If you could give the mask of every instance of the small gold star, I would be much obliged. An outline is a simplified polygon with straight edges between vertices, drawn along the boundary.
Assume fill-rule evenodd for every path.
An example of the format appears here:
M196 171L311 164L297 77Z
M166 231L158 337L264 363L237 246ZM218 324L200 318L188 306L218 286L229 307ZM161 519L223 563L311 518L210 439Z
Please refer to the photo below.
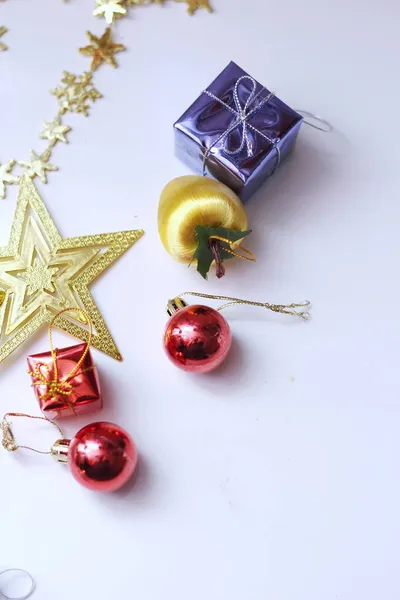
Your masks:
M82 113L85 117L89 115L89 102L94 102L102 96L92 84L92 73L86 72L82 75L78 76L70 73L65 70L61 82L63 84L58 86L50 92L55 95L59 100L59 105L61 114L68 112Z
M67 138L64 135L72 129L69 126L63 125L60 116L58 116L51 122L43 122L44 131L40 135L41 139L47 139L53 144L59 141L66 143L68 142Z
M111 28L108 27L100 38L94 36L91 32L87 32L91 45L81 48L80 51L84 55L93 57L91 68L93 72L102 64L106 62L115 68L117 65L114 54L122 51L126 49L124 45L120 44L115 44L112 39Z
M209 13L213 12L213 10L209 2L209 0L174 0L177 2L186 2L188 5L188 12L191 16L192 15L200 8L205 8Z
M10 160L9 162L4 164L0 164L0 198L5 198L6 194L6 184L19 184L19 178L11 174L14 166L16 162L15 160Z
M6 32L7 34L8 29L4 26L0 26L0 37L2 37ZM4 51L8 49L8 46L5 44L1 42L0 43L0 51Z
M59 269L56 267L50 267L41 260L38 254L34 254L32 258L32 262L25 271L21 273L21 277L25 282L27 289L27 294L31 296L39 291L42 292L46 291L50 293L54 293L55 289L53 278L57 273Z
M58 167L49 163L48 162L48 156L45 155L49 152L39 155L33 150L30 150L30 161L18 161L18 164L26 169L27 175L31 178L38 176L43 183L47 183L47 178L46 171L54 171L58 170Z
M125 7L121 5L121 0L96 0L97 7L93 12L93 16L103 16L108 24L112 24L115 16L118 15L124 15L128 12Z

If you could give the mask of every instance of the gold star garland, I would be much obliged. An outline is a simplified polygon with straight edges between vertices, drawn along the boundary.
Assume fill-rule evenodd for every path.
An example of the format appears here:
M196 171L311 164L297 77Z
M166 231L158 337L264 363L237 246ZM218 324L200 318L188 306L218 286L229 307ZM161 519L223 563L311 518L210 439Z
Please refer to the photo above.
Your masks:
M60 117L61 124L61 116L68 112L82 113L85 117L89 115L90 103L94 103L98 99L102 97L99 91L93 86L92 79L92 73L86 72L82 75L78 76L65 71L61 82L62 83L50 92L56 96L59 101L59 112L56 118Z
M101 37L97 37L88 31L87 35L91 43L90 45L83 47L79 49L82 54L92 57L91 72L96 70L105 62L116 69L117 65L115 54L126 49L124 45L114 43L110 27L109 26Z
M144 5L154 4L163 5L166 0L96 0L93 15L105 19L108 26L100 38L88 31L87 34L90 44L79 49L80 53L92 59L89 70L78 76L65 70L61 82L51 93L57 98L59 109L53 121L43 123L43 130L40 134L40 138L49 142L47 148L41 153L31 149L29 160L17 160L11 159L7 162L0 164L0 198L5 198L8 185L19 183L20 175L13 172L16 165L23 168L26 175L31 179L38 177L43 183L47 183L47 171L57 171L58 167L50 162L53 148L58 143L68 143L66 135L72 128L63 122L63 116L69 112L80 113L88 117L91 104L103 96L93 85L93 73L105 63L115 68L118 64L114 55L125 50L125 46L114 41L111 27L116 18L122 18L127 16L129 8ZM209 0L174 0L175 2L186 3L189 15L193 15L198 9L203 8L209 12L213 12ZM0 38L8 31L3 25L0 29ZM0 51L8 49L6 45L0 41Z
M121 0L96 0L96 7L92 14L95 16L103 16L108 24L112 24L115 16L119 15L120 16L126 15L127 11Z
M38 176L42 183L47 183L47 177L46 172L58 170L58 167L49 163L48 161L50 157L51 151L51 147L49 147L42 155L38 155L34 150L30 150L30 161L18 161L18 164L26 169L26 174L31 178Z
M31 148L29 160L10 160L0 164L0 198L4 198L9 184L20 184L20 191L8 246L0 248L0 363L6 358L58 312L62 308L79 304L91 315L95 329L92 345L120 361L121 356L89 291L89 285L143 235L143 231L139 230L66 239L61 237L34 186L32 180L37 176L43 183L47 183L47 172L55 171L59 168L50 162L53 148L58 143L68 143L67 135L72 128L63 122L64 115L71 111L88 117L91 104L103 96L93 85L93 72L105 63L117 68L116 54L125 50L125 46L114 41L111 28L115 18L126 17L129 7L147 4L163 4L165 0L95 0L94 15L105 19L108 26L102 36L98 37L87 31L90 44L79 49L82 54L92 59L90 69L79 76L65 70L60 85L50 91L58 100L58 111L53 120L44 122L40 138L48 142L46 149L40 153ZM88 341L87 323L68 319L59 319L58 327L83 340ZM188 14L193 14L200 8L213 12L208 0L174 0L187 3ZM24 170L20 176L13 173L16 164ZM7 32L7 27L0 26L0 38ZM7 50L7 46L0 41L0 51Z
M207 10L207 11L211 13L213 9L212 8L209 2L209 0L176 0L174 1L181 2L186 2L188 6L188 14L193 15L198 9L203 8Z
M134 6L154 4L163 5L166 0L96 0L96 6L93 12L93 16L100 16L105 18L107 23L112 25L114 18L119 18L127 14L127 9ZM189 14L192 15L199 9L203 8L211 13L213 10L209 0L174 0L175 2L187 4L187 9Z

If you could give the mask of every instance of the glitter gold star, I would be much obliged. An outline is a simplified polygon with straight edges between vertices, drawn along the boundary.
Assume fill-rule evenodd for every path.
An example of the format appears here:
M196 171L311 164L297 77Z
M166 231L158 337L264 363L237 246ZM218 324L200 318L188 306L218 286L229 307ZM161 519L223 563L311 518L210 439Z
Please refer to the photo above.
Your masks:
M26 296L30 297L36 293L45 291L49 293L54 293L56 289L53 283L53 276L59 271L59 267L52 267L48 265L46 260L42 258L35 246L32 250L32 255L28 266L22 270L8 271L8 274L13 275L23 280L26 285Z
M47 183L47 171L54 171L58 170L58 167L48 162L48 152L41 155L38 155L35 151L31 149L30 152L30 161L18 161L18 164L26 169L26 174L31 178L38 176L43 183Z
M89 289L90 284L109 267L143 235L143 231L139 230L71 238L62 238L30 178L25 174L21 177L20 190L8 245L0 250L0 363L43 326L51 321L55 314L67 307L78 307L84 309L91 317L94 327L93 346L120 361L121 355L97 307ZM69 317L57 319L56 326L83 341L89 341L88 325L80 319ZM115 288L115 299L120 289Z
M0 164L0 198L5 198L6 194L6 186L9 184L19 184L19 177L12 175L12 170L17 161L11 160L4 164Z
M8 29L4 26L0 26L0 37L2 37L6 32L7 34ZM7 45L1 42L0 43L0 51L4 51L8 49Z
M188 12L191 16L192 15L200 8L204 8L205 9L209 12L213 12L213 10L209 2L209 0L174 0L177 2L186 2L188 6Z
M86 72L82 75L78 76L70 73L65 70L61 82L63 84L50 91L59 99L59 105L61 114L68 112L82 113L85 117L89 115L89 102L93 102L102 97L101 93L92 85L92 73Z
M35 257L33 263L26 269L26 273L22 275L26 284L28 296L41 291L46 291L50 293L54 292L55 288L53 282L53 278L59 269L56 267L50 267L44 263L41 262L39 257Z
M126 8L121 4L121 0L96 0L96 6L97 6L93 12L93 16L103 16L108 24L112 24L115 16L118 15L125 15L127 12Z
M69 142L65 136L71 129L70 127L62 124L61 117L57 116L52 122L44 122L43 125L44 129L40 135L41 139L48 139L54 145L58 140L65 143Z
M100 38L94 36L91 32L87 32L91 45L79 49L82 54L93 57L91 66L91 70L94 71L102 64L106 62L113 67L117 67L117 63L114 54L120 52L126 49L124 45L114 43L112 39L111 28L108 27Z

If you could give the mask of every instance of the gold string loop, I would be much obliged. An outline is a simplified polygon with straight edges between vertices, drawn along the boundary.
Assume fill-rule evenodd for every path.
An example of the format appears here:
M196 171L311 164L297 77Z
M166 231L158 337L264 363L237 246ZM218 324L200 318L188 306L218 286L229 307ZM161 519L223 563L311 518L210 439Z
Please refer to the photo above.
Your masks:
M34 416L23 413L17 413L11 412L5 414L0 425L2 435L2 439L1 443L6 451L13 452L19 449L25 449L40 454L46 455L51 454L51 451L42 451L29 446L17 444L11 427L11 422L6 418L11 417L20 417L46 421L56 427L62 439L65 437L63 432L59 425L46 417Z
M226 252L236 257L237 258L249 261L254 262L256 261L256 257L251 251L244 247L240 245L240 249L245 255L239 253L234 249L238 248L237 244L228 239L221 236L215 235L211 235L208 239L214 239L223 242L228 245L228 248L224 247L222 249Z
M230 306L243 305L249 305L264 308L276 313L285 314L298 317L304 320L309 320L311 317L309 310L312 304L308 301L304 301L300 303L294 303L286 305L280 304L273 304L247 300L228 296L216 295L194 292L185 292L179 295L181 296L190 295L208 299L229 301L216 309L216 310L220 311Z
M53 378L50 380L50 371L48 366L42 363L38 363L35 367L34 371L27 371L33 380L33 386L45 386L49 389L45 394L40 395L40 399L45 401L53 397L64 396L74 414L76 414L75 407L69 398L73 391L73 385L69 382L76 376L84 372L80 370L85 360L90 348L93 336L93 324L90 315L83 310L77 307L72 307L61 310L54 316L49 325L48 332L48 336L53 363ZM52 333L56 320L63 314L68 312L78 312L86 320L89 325L89 333L87 343L80 359L69 374L61 380L58 376L58 366L56 349L54 349ZM44 369L47 375L42 374Z

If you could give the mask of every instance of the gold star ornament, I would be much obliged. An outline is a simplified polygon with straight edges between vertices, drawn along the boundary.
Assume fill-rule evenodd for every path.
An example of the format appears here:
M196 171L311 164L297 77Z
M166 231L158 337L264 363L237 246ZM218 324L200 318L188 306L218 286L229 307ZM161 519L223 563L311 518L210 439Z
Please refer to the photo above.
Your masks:
M114 54L123 51L126 49L124 45L114 43L112 37L111 28L108 27L100 38L95 36L90 32L86 32L91 44L85 47L79 49L82 54L92 57L91 71L95 71L101 65L106 62L114 68L118 66Z
M43 130L40 135L41 139L46 139L50 141L54 145L58 141L66 143L68 142L66 135L71 129L70 127L62 124L61 117L57 116L52 122L43 122Z
M19 195L8 245L0 250L0 362L4 361L7 357L53 318L55 314L66 308L81 308L89 314L93 322L94 332L92 346L118 360L123 359L97 307L89 289L90 284L134 244L143 234L143 230L136 230L71 238L62 238L30 178L25 173L21 178ZM85 342L89 340L88 324L79 317L59 317L56 323L58 328Z
M78 76L68 72L64 71L63 77L60 84L50 92L57 97L59 101L60 113L72 112L81 113L86 117L89 113L90 103L102 97L101 93L93 86L92 79L92 73L88 73Z
M127 12L126 8L121 4L121 0L96 0L96 7L92 14L95 16L103 16L108 24L112 24L114 20L115 16L121 16L126 14Z
M54 171L58 170L58 167L48 162L48 152L41 155L38 155L34 150L30 150L30 161L18 161L18 164L26 169L27 175L31 178L38 176L43 183L47 183L47 171Z
M209 2L209 0L174 0L177 2L186 2L188 6L188 14L193 15L198 9L203 8L209 12L213 12L213 10Z

